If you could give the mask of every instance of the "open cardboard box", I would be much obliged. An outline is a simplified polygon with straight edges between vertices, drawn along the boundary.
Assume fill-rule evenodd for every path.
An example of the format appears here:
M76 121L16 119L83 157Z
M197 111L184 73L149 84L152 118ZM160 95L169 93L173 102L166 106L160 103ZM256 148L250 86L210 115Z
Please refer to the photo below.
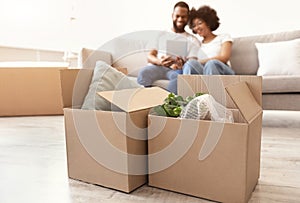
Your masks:
M178 95L182 95L183 97L190 96L197 92L209 93L220 103L230 109L234 112L234 123L225 123L206 120L201 120L183 119L149 115L148 142L149 185L165 189L221 202L247 202L258 181L260 170L260 157L262 118L261 97L261 77L251 76L201 76L189 75L189 76L178 76Z
M63 107L61 95L60 76L60 70L68 68L67 67L55 68L46 68L42 67L38 68L20 68L10 67L8 68L0 68L0 92L1 96L0 103L0 116L18 116L41 115L59 115L63 114Z
M147 121L149 108L162 103L169 93L161 88L142 88L116 91L100 92L99 94L113 103L118 111L81 110L80 108L88 91L89 85L94 71L90 69L70 70L61 70L61 77L64 108L65 127L67 151L68 175L71 178L111 188L126 192L130 192L140 186L147 182Z

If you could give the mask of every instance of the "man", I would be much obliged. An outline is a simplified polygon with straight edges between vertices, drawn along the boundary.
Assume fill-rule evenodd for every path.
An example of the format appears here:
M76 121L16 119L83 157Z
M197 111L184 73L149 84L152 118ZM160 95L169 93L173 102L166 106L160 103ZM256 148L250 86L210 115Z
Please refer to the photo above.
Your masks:
M170 80L168 85L167 90L176 94L177 92L177 78L178 74L182 73L182 68L187 60L182 57L178 57L174 58L174 57L168 55L160 56L157 50L153 50L149 52L147 60L151 64L141 69L138 75L138 79L137 80L139 84L146 87L150 87L154 81L161 79L166 79ZM189 7L187 3L180 1L174 5L173 13L172 14L173 26L171 29L172 32L180 35L184 37L192 43L189 44L193 44L200 47L200 43L196 37L190 34L185 31L185 27L188 23L189 11ZM191 46L188 46L188 53L189 53L188 57L196 57L197 53L195 52L191 54Z

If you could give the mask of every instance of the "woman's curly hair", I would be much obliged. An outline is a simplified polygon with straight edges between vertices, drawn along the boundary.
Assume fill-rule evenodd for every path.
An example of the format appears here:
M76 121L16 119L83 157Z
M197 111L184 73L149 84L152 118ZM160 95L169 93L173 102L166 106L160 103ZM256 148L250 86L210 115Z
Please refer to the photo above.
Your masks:
M220 25L219 18L217 15L217 11L208 6L202 6L197 10L194 8L191 9L189 16L189 20L188 22L189 28L193 30L193 20L196 19L200 19L205 22L210 29L211 31L215 31L219 26Z

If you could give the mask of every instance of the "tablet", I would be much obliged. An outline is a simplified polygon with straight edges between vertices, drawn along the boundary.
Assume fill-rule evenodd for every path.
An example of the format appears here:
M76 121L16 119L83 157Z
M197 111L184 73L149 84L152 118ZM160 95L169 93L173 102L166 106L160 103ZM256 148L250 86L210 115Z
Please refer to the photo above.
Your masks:
M186 57L187 55L187 41L173 40L167 40L166 43L166 53L167 55L176 56Z

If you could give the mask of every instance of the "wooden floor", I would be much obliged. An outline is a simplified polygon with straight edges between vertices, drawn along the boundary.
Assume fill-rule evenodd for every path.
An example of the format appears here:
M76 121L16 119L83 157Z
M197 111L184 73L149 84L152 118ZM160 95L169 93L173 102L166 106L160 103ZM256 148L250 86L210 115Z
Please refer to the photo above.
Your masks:
M150 187L145 185L139 188L130 194L127 194L106 188L69 179L67 173L66 151L64 133L64 125L62 116L52 116L50 117L18 117L0 118L0 203L21 202L28 202L32 203L37 202L77 202L171 202L212 202L207 200ZM261 162L261 175L257 186L249 202L253 203L260 202L279 202L300 203L300 112L264 111Z

